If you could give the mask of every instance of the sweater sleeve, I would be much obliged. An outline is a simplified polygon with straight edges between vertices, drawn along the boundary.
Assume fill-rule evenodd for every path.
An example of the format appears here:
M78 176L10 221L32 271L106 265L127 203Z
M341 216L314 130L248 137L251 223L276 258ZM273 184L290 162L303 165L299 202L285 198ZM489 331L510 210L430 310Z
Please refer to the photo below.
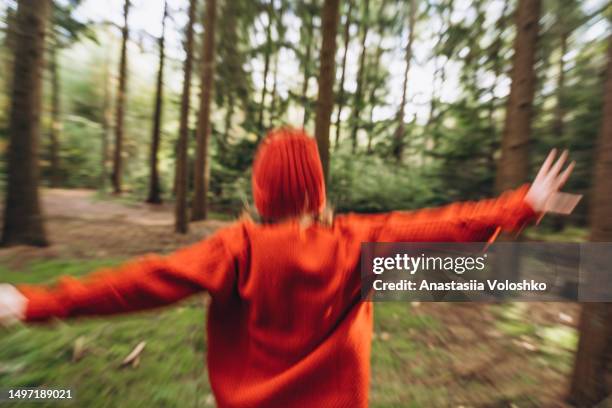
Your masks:
M353 215L347 216L346 222L359 224L368 240L372 242L467 242L492 241L500 231L518 232L529 222L535 219L537 215L532 208L524 199L529 187L525 185L516 190L506 192L497 198L471 202L460 202L437 208L425 209L407 212L393 212L377 215Z
M230 294L236 282L237 268L236 255L240 237L235 228L230 227L217 233L210 238L165 257L152 255L125 264L117 268L100 270L82 279L63 276L55 286L17 286L28 301L25 321L44 321L54 317L62 318L91 315L107 315L142 310L167 305L202 291L209 291L213 297Z

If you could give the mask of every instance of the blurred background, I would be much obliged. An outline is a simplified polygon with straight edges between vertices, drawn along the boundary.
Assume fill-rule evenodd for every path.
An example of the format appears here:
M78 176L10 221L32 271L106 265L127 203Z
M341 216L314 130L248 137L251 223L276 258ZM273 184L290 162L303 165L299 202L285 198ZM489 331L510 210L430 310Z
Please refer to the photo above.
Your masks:
M107 0L0 0L0 186L4 200L0 282L50 282L62 274L79 275L150 252L166 253L207 236L251 207L250 167L257 144L271 128L286 125L304 128L317 139L328 182L329 201L336 211L376 212L417 208L491 196L528 181L551 147L567 148L578 165L565 190L586 195L571 218L547 217L538 228L525 231L525 241L612 241L612 120L611 37L612 7L607 0ZM470 407L594 406L612 393L612 338L610 305L562 303L453 304L377 303L372 361L371 406ZM203 300L198 297L167 310L110 319L62 322L43 327L22 327L0 332L0 386L73 386L78 406L214 406L202 353L206 351ZM121 363L134 348L141 348L137 359Z

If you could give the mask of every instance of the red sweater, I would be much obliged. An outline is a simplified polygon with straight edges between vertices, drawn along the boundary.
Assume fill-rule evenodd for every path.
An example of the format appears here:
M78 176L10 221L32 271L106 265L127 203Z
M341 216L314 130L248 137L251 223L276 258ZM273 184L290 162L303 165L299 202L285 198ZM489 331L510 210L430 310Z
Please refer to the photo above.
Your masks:
M499 226L505 230L517 230L536 215L523 199L526 191L524 187L494 200L453 204L442 208L374 215L338 215L331 227L315 224L304 228L295 221L265 226L243 220L219 231L211 237L166 257L153 256L127 264L115 270L100 271L83 280L64 277L56 287L24 286L19 288L29 300L26 320L35 321L85 315L102 315L134 311L170 304L198 292L208 291L212 298L208 318L208 363L211 383L219 407L366 407L368 402L370 351L372 327L372 303L360 301L360 246L361 242L390 241L487 241Z

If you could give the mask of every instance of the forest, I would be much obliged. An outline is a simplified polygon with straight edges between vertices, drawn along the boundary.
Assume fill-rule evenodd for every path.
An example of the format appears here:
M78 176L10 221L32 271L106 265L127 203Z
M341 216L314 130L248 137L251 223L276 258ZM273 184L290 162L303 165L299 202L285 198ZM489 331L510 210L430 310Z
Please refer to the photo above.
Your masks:
M77 276L151 252L166 253L199 240L245 213L252 213L251 166L258 145L271 129L286 126L302 128L316 139L327 185L328 201L335 212L375 213L437 206L457 201L487 198L530 181L551 148L568 149L577 166L564 189L585 196L570 218L547 216L538 227L525 230L522 240L561 242L612 242L612 5L606 0L113 0L0 0L0 191L3 197L0 282L23 283L50 281L64 274ZM483 407L594 406L612 396L612 303L405 304L389 302L376 306L370 406ZM201 351L206 350L200 298L168 310L125 317L0 331L0 386L70 385L78 389L80 406L214 406ZM135 360L122 365L122 359L142 343L147 343Z

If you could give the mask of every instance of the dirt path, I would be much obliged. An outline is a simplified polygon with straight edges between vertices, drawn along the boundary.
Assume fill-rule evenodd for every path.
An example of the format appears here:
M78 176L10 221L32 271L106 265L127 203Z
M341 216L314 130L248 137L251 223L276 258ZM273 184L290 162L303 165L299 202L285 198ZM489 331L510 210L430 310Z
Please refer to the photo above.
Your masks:
M42 189L43 210L45 215L45 225L51 246L44 248L16 247L0 250L0 257L12 263L26 261L32 258L62 257L77 258L127 257L153 252L165 253L197 241L208 235L227 223L219 221L207 221L191 223L189 233L185 235L173 233L173 208L170 203L157 206L140 203L128 203L124 200L110 197L102 199L92 190Z

